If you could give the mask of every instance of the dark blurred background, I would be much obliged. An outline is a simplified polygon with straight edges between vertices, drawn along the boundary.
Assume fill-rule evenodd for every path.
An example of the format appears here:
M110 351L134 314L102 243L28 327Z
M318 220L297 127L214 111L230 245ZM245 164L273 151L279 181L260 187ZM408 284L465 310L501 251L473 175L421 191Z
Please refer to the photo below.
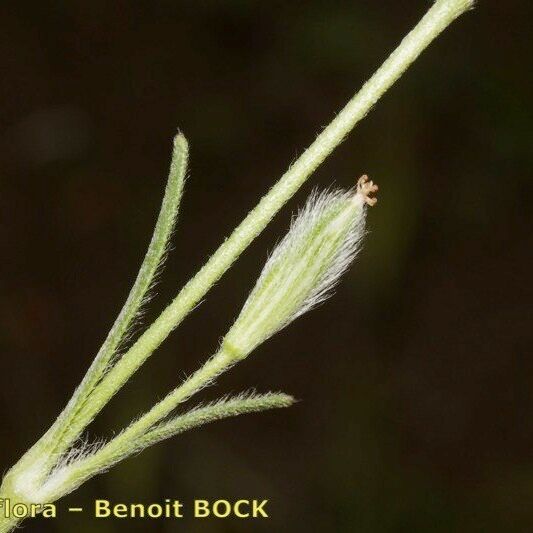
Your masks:
M481 2L434 43L317 172L211 292L205 302L180 326L95 422L90 435L110 436L196 368L213 350L239 310L274 243L286 229L291 215L314 186L350 186L365 171L380 185L379 205L369 213L369 235L363 252L331 301L285 330L202 394L203 400L254 386L260 391L284 390L302 401L291 409L221 422L164 443L96 478L60 503L60 510L106 496L117 502L151 502L166 498L270 498L270 521L209 520L109 522L63 513L58 521L28 521L26 532L154 531L225 532L263 531L466 532L532 531L533 527L533 382L531 301L532 243L530 2ZM285 169L362 84L430 5L430 1L206 1L198 2L3 2L0 8L0 239L2 252L0 284L1 411L0 464L4 470L48 427L83 375L126 297L149 239L162 196L173 134L179 126L191 141L191 167L173 251L143 323L148 324Z

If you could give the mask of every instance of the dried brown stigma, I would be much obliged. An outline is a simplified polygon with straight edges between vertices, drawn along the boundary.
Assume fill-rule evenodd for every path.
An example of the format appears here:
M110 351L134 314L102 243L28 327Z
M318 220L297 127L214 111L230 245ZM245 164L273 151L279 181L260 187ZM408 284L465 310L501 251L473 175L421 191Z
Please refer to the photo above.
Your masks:
M378 185L373 183L366 174L360 177L357 182L357 190L363 197L364 201L367 205L372 206L376 204L377 200L373 195L378 191Z

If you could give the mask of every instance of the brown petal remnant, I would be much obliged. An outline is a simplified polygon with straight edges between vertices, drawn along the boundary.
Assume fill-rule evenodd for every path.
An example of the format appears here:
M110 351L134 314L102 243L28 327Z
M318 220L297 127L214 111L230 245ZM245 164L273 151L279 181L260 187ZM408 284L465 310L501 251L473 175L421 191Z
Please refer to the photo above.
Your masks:
M370 196L374 194L378 191L378 185L373 183L366 174L360 177L357 182L357 192L361 194L364 200L367 205L372 206L376 204L377 198Z

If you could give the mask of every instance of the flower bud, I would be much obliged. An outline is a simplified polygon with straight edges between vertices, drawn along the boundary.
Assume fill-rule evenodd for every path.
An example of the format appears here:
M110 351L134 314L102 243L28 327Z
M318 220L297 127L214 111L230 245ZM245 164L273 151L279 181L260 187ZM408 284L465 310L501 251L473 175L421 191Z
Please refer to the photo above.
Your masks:
M374 205L376 199L370 195L378 190L376 186L364 176L359 179L356 189L347 191L335 190L312 194L304 207L293 220L289 231L272 253L236 321L223 340L222 347L228 357L236 359L244 358L258 345L286 326L296 318L314 307L329 297L335 285L357 255L364 234L366 205Z

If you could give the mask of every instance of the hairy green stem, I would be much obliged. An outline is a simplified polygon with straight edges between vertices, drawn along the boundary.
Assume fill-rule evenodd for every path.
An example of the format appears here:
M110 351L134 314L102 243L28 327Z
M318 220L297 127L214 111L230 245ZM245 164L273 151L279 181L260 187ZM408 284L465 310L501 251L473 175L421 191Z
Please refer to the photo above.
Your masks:
M239 357L227 348L224 342L221 347L215 355L179 386L174 389L162 400L108 444L108 446L120 449L127 441L132 442L166 417L181 403L188 399L197 392L209 384L217 377L238 361Z
M37 452L40 456L45 450L49 455L50 465L54 464L55 460L72 445L86 426L85 419L78 416L91 397L92 393L104 374L110 367L116 354L136 319L151 287L168 249L168 243L174 227L183 191L188 161L188 142L180 132L174 139L172 157L168 179L162 204L151 241L135 282L121 311L103 344L81 383L76 390L68 404L52 426L40 441L27 454L28 460ZM46 467L42 471L46 475Z
M158 218L151 241L135 282L124 306L86 375L70 402L56 423L60 435L54 445L56 450L60 453L69 447L85 427L84 423L76 424L76 415L82 410L94 388L105 373L111 363L113 358L136 318L154 281L155 277L168 249L168 243L174 227L183 191L188 161L188 142L181 133L174 138L172 159L164 197Z
M158 318L144 333L102 381L94 395L94 400L88 404L82 414L81 424L87 424L128 380L170 333L198 303L260 232L264 229L272 218L334 149L343 141L345 137L429 44L458 16L473 5L472 0L438 0L383 64L299 158L294 163L210 258L197 274L190 280Z
M153 238L138 276L125 305L91 367L62 414L49 430L6 475L0 488L0 498L12 497L15 502L52 501L72 490L86 479L143 446L210 420L265 408L288 405L287 397L273 395L263 402L248 403L242 398L237 403L206 407L165 422L160 422L177 406L245 355L239 352L238 343L223 343L217 355L136 422L98 451L82 450L90 455L68 460L68 452L83 430L171 332L198 303L290 198L418 56L455 18L473 6L473 0L437 0L421 20L375 73L285 173L160 315L120 359L116 356L145 298L164 255L174 222L182 192L187 160L187 143L181 134L176 137L169 181ZM18 523L3 515L0 507L0 533L10 531Z
M53 474L42 487L39 497L52 501L71 491L90 478L108 469L114 464L140 451L145 448L170 437L213 421L249 413L287 407L293 404L295 400L291 396L281 393L269 393L257 395L253 394L239 396L232 398L220 400L202 407L197 407L186 413L159 424L154 425L150 431L139 430L146 415L121 433L98 451L62 467Z

